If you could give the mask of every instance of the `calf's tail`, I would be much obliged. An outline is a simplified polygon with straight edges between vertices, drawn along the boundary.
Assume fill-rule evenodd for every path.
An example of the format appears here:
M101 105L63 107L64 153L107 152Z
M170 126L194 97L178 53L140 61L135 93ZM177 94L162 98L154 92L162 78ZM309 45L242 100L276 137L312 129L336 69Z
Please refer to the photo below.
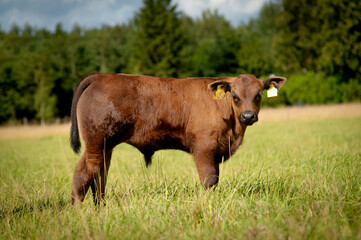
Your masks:
M81 142L80 142L78 125L77 116L77 105L80 97L84 91L95 79L95 74L93 74L86 77L79 82L75 90L71 108L71 123L70 142L71 148L72 148L74 152L78 154L81 146Z

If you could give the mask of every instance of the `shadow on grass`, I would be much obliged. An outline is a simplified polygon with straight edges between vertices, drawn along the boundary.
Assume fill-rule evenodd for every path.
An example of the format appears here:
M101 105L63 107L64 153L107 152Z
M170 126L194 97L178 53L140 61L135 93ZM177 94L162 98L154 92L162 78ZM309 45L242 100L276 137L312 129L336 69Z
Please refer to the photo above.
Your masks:
M57 202L52 199L46 198L47 199L42 199L34 200L34 202L28 203L30 202L25 202L22 204L16 205L12 208L6 209L2 209L0 212L0 218L5 218L5 217L10 215L15 216L21 216L25 214L36 212L40 213L46 210L57 211L61 211L66 208L70 206L70 201L69 199L65 200L64 198L59 198Z
M123 186L118 183L114 183L109 187L108 192L106 198L112 198L114 197L119 199L132 198L144 198L145 194L149 198L160 196L166 196L169 198L176 198L180 196L193 196L203 187L199 184L185 183L181 180L176 177L168 181L164 181L162 180L157 182L151 181L142 181L141 183L134 185L134 189L132 186Z

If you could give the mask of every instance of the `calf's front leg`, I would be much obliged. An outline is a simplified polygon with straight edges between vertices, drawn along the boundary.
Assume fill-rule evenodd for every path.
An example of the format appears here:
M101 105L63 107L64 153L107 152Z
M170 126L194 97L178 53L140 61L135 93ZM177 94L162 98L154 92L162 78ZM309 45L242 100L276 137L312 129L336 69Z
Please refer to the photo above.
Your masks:
M214 186L218 183L219 177L219 164L215 160L214 154L212 154L212 151L198 149L200 150L195 150L193 153L194 159L196 166L198 172L199 178L205 189L208 189Z

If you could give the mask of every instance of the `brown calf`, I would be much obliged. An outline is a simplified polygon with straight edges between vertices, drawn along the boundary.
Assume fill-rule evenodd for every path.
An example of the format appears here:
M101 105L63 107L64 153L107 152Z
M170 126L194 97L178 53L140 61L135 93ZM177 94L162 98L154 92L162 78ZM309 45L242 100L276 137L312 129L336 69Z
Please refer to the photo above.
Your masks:
M179 79L119 74L92 74L83 79L77 86L72 103L71 118L71 146L77 154L80 147L79 128L85 144L85 150L75 169L72 188L72 204L76 201L82 202L90 185L92 190L95 203L99 203L104 195L110 161L113 147L122 142L133 145L143 153L147 167L151 162L151 158L155 151L162 149L178 149L191 153L194 157L200 180L206 189L217 184L219 175L219 165L223 159L227 160L237 149L241 145L246 128L258 120L258 113L260 109L262 91L273 85L278 89L287 81L282 77L274 77L262 81L251 75L241 75L237 77L207 78L187 78Z

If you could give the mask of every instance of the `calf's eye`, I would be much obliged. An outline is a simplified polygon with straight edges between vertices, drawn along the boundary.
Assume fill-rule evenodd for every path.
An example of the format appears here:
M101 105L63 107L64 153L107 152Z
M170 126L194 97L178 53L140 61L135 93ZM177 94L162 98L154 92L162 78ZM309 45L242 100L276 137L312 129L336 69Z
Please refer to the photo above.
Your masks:
M255 97L254 100L256 102L260 102L261 101L262 93L260 90Z
M240 103L240 99L238 97L235 93L232 93L232 96L235 103Z

